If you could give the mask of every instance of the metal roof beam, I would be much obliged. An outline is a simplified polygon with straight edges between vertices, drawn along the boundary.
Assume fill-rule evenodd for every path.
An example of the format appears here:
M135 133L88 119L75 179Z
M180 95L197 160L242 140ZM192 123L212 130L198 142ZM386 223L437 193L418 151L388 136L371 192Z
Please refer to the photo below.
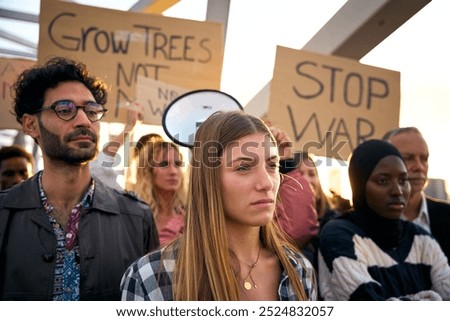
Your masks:
M141 12L156 14L161 14L166 10L172 6L180 1L181 0L138 0L128 11Z
M230 2L232 0L208 0L207 7L206 20L208 21L221 23L223 26L223 33L224 45L226 41L228 18L229 20Z
M0 37L11 41L16 43L30 48L35 49L37 48L37 44L35 43L20 37L12 34L0 28Z
M4 48L0 48L0 54L4 54L6 55L23 57L37 59L37 53L35 52L28 52L13 50L8 49Z
M339 56L358 60L362 58L432 0L367 0L363 1L359 0L350 0L327 22L303 48L303 49L314 52Z
M21 12L11 10L3 9L1 10L0 11L0 17L5 18L16 20L19 20L28 22L39 23L39 16L37 15Z

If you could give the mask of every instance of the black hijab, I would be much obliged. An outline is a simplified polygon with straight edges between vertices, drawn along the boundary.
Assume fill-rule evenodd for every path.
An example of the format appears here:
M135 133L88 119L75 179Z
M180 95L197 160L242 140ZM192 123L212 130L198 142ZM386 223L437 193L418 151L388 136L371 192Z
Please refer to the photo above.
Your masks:
M354 150L350 160L349 169L349 176L353 197L353 205L356 210L366 209L367 207L365 192L366 184L371 174L378 163L384 157L392 155L396 156L403 160L402 156L396 147L385 141L373 139L366 141L361 144Z
M387 156L393 155L403 159L399 151L391 144L385 141L379 140L369 140L359 145L354 151L350 160L349 167L349 177L353 195L353 205L355 212L347 218L359 226L382 248L392 248L400 241L402 234L402 229L403 225L401 220L392 220L381 217L370 208L367 204L365 192L366 188L366 184L372 172L380 160Z

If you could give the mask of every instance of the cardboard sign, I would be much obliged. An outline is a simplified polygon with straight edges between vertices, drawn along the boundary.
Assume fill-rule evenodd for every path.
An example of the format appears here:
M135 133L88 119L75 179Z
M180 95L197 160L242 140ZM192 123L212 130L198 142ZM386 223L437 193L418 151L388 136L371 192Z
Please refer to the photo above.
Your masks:
M219 89L223 56L223 28L221 24L166 17L159 15L105 9L52 0L41 0L38 61L43 62L53 56L62 56L83 62L94 75L103 79L111 88L107 105L109 112L103 120L111 122L125 122L126 111L121 107L136 100L136 85L138 76L143 76L193 90L206 88Z
M165 110L169 104L171 102L183 94L190 90L176 86L141 76L138 76L137 85L137 102L143 106L144 114L143 123L151 125L162 125L162 117Z
M400 94L400 72L383 69L361 64L357 61L349 59L324 55L282 47L278 47L273 78L271 84L269 103L268 117L274 125L284 129L294 142L294 150L307 151L318 156L324 156L337 159L347 159L355 147L365 140L373 138L380 138L389 130L399 126Z
M0 129L22 129L21 125L16 120L15 116L12 114L13 110L13 100L11 94L11 87L18 77L23 71L32 67L36 62L31 60L19 59L0 58Z

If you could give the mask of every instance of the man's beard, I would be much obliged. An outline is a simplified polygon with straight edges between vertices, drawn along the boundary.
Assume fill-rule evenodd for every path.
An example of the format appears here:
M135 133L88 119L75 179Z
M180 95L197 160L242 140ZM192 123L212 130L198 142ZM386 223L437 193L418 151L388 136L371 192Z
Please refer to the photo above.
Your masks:
M64 162L71 165L80 165L89 161L95 158L98 152L97 146L98 138L96 134L85 128L78 128L63 137L63 142L61 142L58 136L52 133L45 128L40 119L39 122L42 142L41 147L45 155L51 159ZM68 146L67 144L70 140L75 138L80 135L92 137L93 142L78 142L77 144L80 148L75 149Z

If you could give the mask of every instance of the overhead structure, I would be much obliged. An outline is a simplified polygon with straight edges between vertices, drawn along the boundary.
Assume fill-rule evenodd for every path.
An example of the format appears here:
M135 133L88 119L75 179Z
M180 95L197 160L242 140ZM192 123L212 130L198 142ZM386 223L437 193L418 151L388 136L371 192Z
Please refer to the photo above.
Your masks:
M333 55L359 60L430 2L432 0L349 0L342 7L315 35L302 49L322 54ZM224 41L226 41L226 36L231 0L208 0L206 20L223 23ZM0 37L26 47L31 51L23 51L0 48L0 54L14 55L20 57L37 58L37 44L12 34L0 28ZM160 14L181 0L138 0L129 10L135 11ZM264 113L268 105L270 83L267 83L244 108L253 114ZM39 17L35 15L9 10L0 10L0 18L5 18L38 23Z
M226 38L230 8L230 0L208 0L206 19L208 21L221 23L223 25L224 35L223 37L224 41L224 45L226 42Z
M354 0L349 0L342 7L316 34L303 48L303 49L318 53L338 56L358 60L362 58L432 0L372 0L368 1Z
M374 48L430 2L432 0L369 0L365 1L357 0L349 0L342 7L313 37L302 49L322 54L339 56L352 59L359 60L362 58ZM267 109L268 105L270 82L262 88L246 106L245 110L256 115L263 115Z
M172 6L180 1L181 0L138 0L128 11L141 12L156 14L161 14L166 10Z
M32 42L9 32L0 27L0 38L5 39L17 44L30 48L30 51L16 50L5 48L0 48L0 54L4 54L13 56L17 56L27 58L37 58L37 42ZM39 23L39 16L32 14L3 9L0 9L0 18L4 18L8 19L21 21L33 23Z

